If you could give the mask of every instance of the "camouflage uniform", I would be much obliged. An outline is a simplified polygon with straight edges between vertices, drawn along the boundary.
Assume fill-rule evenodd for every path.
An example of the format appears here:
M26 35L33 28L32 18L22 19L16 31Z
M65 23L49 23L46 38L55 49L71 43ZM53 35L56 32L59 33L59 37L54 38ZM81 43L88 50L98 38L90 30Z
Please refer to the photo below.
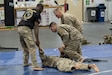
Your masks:
M62 58L55 56L49 56L45 55L43 51L39 51L39 53L42 63L43 66L47 67L51 67L56 68L60 71L69 72L73 71L75 69L71 69L76 65L76 62L72 60L66 58ZM80 70L89 70L90 68L89 69L88 64L81 64Z
M62 40L65 45L65 47L61 54L62 54L61 57L64 57L77 60L77 61L81 59L82 59L81 43L82 38L83 38L80 32L75 28L69 25L64 24L60 25L57 29L57 32L59 36L60 36Z
M72 15L68 13L64 13L62 17L61 16L61 20L62 24L65 24L70 25L74 27L81 32L82 35L83 33L83 28L82 24L77 20L79 19L77 19ZM87 40L86 40L83 36L82 41L83 46L84 44L88 44Z
M19 26L18 28L18 32L20 36L20 42L24 50L23 54L24 52L24 65L27 65L28 64L29 56L30 54L31 58L31 59L33 67L38 67L37 61L36 58L36 54L35 43L33 39L33 36L32 31L29 27L25 26Z
M72 15L68 13L64 13L62 17L61 16L61 20L62 24L65 24L70 25L74 27L82 33L83 33L83 28L82 24L77 20L79 19L77 19Z

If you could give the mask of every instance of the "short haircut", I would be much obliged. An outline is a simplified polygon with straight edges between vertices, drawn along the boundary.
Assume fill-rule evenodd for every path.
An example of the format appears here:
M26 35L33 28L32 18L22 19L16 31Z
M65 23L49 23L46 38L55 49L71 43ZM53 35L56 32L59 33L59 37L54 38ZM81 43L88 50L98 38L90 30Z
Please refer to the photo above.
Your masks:
M54 12L60 10L62 10L62 8L63 7L59 6L54 10Z
M49 26L49 28L53 26L51 25L57 25L57 23L53 22L51 22Z
M43 4L37 4L36 8L37 7L39 7L43 9L44 8Z

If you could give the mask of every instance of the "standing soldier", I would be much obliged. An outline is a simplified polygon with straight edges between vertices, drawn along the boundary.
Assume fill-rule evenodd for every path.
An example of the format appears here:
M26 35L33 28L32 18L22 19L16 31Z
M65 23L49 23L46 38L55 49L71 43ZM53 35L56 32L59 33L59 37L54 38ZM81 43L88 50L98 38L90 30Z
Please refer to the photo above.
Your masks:
M71 14L67 13L65 13L62 11L62 7L59 7L54 10L54 14L55 14L57 18L61 18L61 23L64 24L70 25L74 27L79 31L80 31L81 34L83 34L83 27L81 23L80 23L78 19ZM86 39L84 38L83 37L82 44L87 44L88 43Z
M39 49L41 49L39 45L40 45L39 38L38 37L39 29L39 25L41 18L41 16L40 15L43 10L43 5L41 4L37 4L36 8L34 9L27 9L22 18L18 26L18 32L20 36L20 42L24 50L23 54L24 52L24 66L29 66L28 59L29 61L29 54L31 56L32 66L33 66L33 70L43 70L43 68L40 68L38 65L36 57L36 53L35 42L33 38L33 34L32 31L34 28L34 31L36 39L36 45L37 45Z
M73 16L73 15L68 13L64 13L62 10L62 7L58 7L54 10L54 14L55 14L57 18L61 18L61 23L64 24L70 25L74 27L82 33L83 32L83 28L82 24L78 21L78 19Z
M75 60L79 62L79 61L82 62L83 60L81 48L81 44L82 36L80 32L75 28L72 26L64 24L58 26L55 22L52 22L49 27L50 28L52 32L57 32L57 33L61 38L63 42L63 43L62 47L59 48L61 55L61 57L65 58L69 58L73 60Z

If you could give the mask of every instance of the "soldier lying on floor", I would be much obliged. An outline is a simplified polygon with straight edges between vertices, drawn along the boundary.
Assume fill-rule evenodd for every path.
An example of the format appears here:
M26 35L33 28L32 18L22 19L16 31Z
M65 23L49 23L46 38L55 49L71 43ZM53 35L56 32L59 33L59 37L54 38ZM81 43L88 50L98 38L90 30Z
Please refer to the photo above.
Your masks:
M99 71L98 67L94 64L87 64L76 62L73 60L66 58L61 58L57 56L49 56L45 55L43 50L41 49L39 49L39 53L42 63L43 66L46 67L51 67L56 68L60 71L69 72L71 72L75 70L88 70L92 69L96 71L96 72L100 72Z

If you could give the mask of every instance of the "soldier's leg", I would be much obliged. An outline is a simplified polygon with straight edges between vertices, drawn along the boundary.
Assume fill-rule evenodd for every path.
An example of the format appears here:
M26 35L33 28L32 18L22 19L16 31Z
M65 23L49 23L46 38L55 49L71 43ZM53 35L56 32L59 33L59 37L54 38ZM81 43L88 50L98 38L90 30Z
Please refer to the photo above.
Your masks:
M93 69L97 72L99 72L99 71L98 67L94 64L91 64L87 65L89 64L76 63L75 61L65 58L59 58L61 59L57 62L57 66L58 70L66 72L70 72L74 70L88 70Z
M23 34L22 35L27 46L29 51L29 53L31 56L32 65L34 70L43 70L41 67L40 69L37 63L36 54L36 52L35 43L33 39L33 34L30 28L29 28L25 26L21 27L24 29L20 29L25 31L21 33Z
M78 40L74 41L73 45L74 43L74 47L73 47L75 51L81 55L82 55L81 44L81 40Z
M92 69L96 71L97 72L99 72L100 71L98 67L94 64L89 64L91 65L88 65L90 69Z
M74 50L76 49L69 47L67 47L61 52L65 55L62 57L67 58L68 58L79 62L83 60L82 54L81 56L77 51Z
M74 44L74 47L72 49L77 52L76 53L78 53L76 56L78 59L77 62L82 62L85 59L82 57L82 50L81 50L81 40L78 39L74 41L73 45ZM80 55L81 57L78 56ZM79 55L78 54L79 54ZM78 57L79 57L79 58Z
M80 32L82 35L83 36L81 44L82 45L90 44L91 43L87 41L87 40L83 35L83 30L81 28Z
M20 34L20 42L22 47L24 51L23 50L24 58L23 56L24 62L24 66L29 66L28 59L29 61L29 51L24 40L22 36Z
M96 72L100 72L99 71L98 67L94 64L90 64L78 63L74 61L69 59L64 58L59 60L58 69L61 71L67 71L65 72L70 71L68 72L75 70L88 70L92 69L96 71Z
M24 39L24 34L26 30L25 31L24 27L18 27L17 31L18 31L20 38L20 42L23 49L23 56L24 62L24 66L28 66L29 55L29 51Z
M31 56L32 64L34 67L38 66L37 62L36 55L35 43L33 39L33 36L31 31L29 31L28 34L25 35L25 38L24 38L29 50L29 52Z
M78 63L74 63L74 69L81 70L88 70L92 69L96 71L96 72L100 72L99 71L98 67L94 64L90 64Z
M32 65L34 70L43 70L43 68L40 68L38 65L36 56L36 52L35 43L33 39L33 35L31 31L26 35L25 41L28 47L29 51L29 53L31 56Z

